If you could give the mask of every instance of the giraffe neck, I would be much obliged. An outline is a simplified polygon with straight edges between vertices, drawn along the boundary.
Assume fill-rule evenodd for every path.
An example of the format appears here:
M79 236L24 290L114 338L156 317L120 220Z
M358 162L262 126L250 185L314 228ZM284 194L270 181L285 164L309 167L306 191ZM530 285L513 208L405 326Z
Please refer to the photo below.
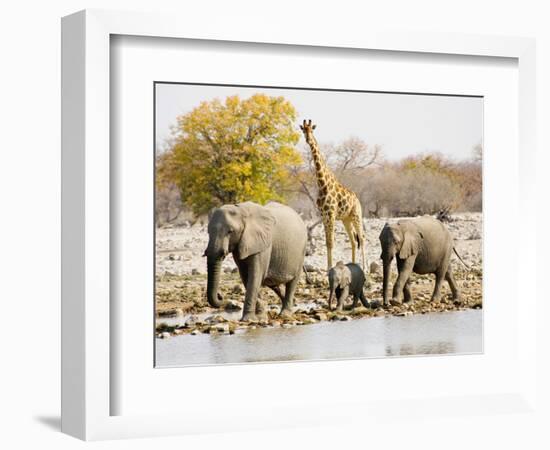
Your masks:
M316 140L314 136L310 135L307 140L310 147L314 163L317 182L320 188L326 187L331 176L331 173L321 153Z

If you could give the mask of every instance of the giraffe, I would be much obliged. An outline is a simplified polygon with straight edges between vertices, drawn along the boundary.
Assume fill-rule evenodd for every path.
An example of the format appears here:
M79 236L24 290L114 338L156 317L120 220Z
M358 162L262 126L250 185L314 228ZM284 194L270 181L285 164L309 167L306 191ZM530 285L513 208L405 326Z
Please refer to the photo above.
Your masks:
M317 206L324 226L327 251L327 271L332 268L332 252L334 241L334 229L336 220L341 220L349 237L352 249L352 262L356 263L356 246L361 249L363 270L365 267L364 240L362 222L362 207L356 194L341 184L327 165L321 153L313 131L317 127L310 121L303 120L303 124L300 127L311 150L314 164L318 190Z

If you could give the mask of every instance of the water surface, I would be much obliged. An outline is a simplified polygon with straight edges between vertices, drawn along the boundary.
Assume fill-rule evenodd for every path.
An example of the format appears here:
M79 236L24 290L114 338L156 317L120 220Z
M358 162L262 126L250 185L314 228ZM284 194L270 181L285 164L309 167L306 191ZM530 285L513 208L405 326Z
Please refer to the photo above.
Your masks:
M323 322L311 325L296 326L292 328L260 328L233 335L215 335L203 334L195 336L187 335L176 336L166 339L156 339L156 367L175 367L179 366L276 361L311 360L378 357L407 355L460 354L479 353L483 351L482 326L482 310L467 310L400 317L395 316L358 319L346 322Z

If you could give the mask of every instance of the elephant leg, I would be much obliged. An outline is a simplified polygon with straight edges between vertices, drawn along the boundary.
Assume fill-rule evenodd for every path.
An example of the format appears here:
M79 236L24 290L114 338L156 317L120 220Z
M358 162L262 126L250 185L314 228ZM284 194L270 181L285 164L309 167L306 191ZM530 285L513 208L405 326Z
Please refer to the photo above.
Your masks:
M327 250L327 273L333 265L332 260L332 251L334 243L334 229L335 221L334 217L328 215L323 218L323 222L325 231L326 244Z
M349 287L347 286L342 289L340 294L338 297L338 301L336 310L337 312L341 312L343 311L344 303L347 298L349 295Z
M284 301L284 295L281 289L283 285L278 285L274 286L269 286L272 291L276 293L276 294L283 303Z
M362 305L366 308L372 308L379 304L379 303L375 301L371 304L363 291L363 289L361 289L361 291L359 295L359 300L361 300Z
M369 301L365 296L363 291L362 288L359 296L360 297L358 297L362 304L365 308L370 308L371 306L371 305Z
M356 261L356 242L354 236L353 226L352 223L350 219L346 219L343 223L347 234L349 238L352 252L352 262L355 263Z
M435 284L433 293L431 298L431 302L439 302L441 298L441 289L444 278L445 278L446 270L444 271L445 272L441 271L436 272L435 276L436 276Z
M240 261L237 264L238 271L242 282L246 288L247 282L248 269L247 266L244 262Z
M369 302L362 291L357 295L354 295L352 309L355 309L360 301L362 305L366 308L370 308L370 304Z
M283 306L280 313L280 317L292 317L293 312L294 300L294 294L296 290L298 283L299 279L299 275L286 284L285 290L285 294L283 300Z
M260 259L259 255L252 255L249 259L247 275L246 291L243 312L242 321L257 321L256 312L256 304L262 280L262 275Z
M412 296L410 288L411 282L410 277L405 284L404 289L404 302L406 303L411 301L412 300Z
M390 300L390 286L391 264L392 260L388 258L383 260L383 281L382 288L383 306L389 306Z
M389 302L395 305L398 305L402 303L404 293L403 293L405 286L409 279L412 272L414 266L415 258L411 257L404 260L397 258L398 272L398 277L394 286L392 300Z
M450 267L449 267L445 275L445 278L449 285L452 292L452 296L453 300L457 302L461 302L461 294L452 274Z
M336 287L334 293L336 298L336 302L338 305L342 292L342 288L338 287ZM329 310L332 310L332 308L330 304L329 306Z
M267 309L266 304L267 303L262 300L260 295L257 296L255 311L257 319L257 320L262 321L267 321Z
M362 265L363 270L366 271L365 246L365 242L364 238L362 221L361 217L357 216L353 220L352 224L359 241L359 246L361 251ZM354 242L352 242L353 247Z

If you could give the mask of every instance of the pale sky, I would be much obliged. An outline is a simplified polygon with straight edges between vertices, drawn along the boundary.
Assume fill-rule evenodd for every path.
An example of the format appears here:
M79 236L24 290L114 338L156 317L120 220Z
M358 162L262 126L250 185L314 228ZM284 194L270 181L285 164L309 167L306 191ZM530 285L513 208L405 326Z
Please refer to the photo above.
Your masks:
M360 138L368 144L381 145L384 156L391 161L413 154L438 151L457 160L471 158L473 146L482 143L483 129L483 98L396 94L390 93L336 92L332 91L310 91L287 89L230 87L171 84L156 84L156 139L160 144L171 135L171 126L175 125L177 116L188 113L202 101L218 98L222 100L231 95L238 95L242 98L247 98L256 93L262 93L273 96L283 96L292 103L298 112L296 124L297 129L303 119L311 119L317 124L316 136L319 143L338 143L352 136Z

